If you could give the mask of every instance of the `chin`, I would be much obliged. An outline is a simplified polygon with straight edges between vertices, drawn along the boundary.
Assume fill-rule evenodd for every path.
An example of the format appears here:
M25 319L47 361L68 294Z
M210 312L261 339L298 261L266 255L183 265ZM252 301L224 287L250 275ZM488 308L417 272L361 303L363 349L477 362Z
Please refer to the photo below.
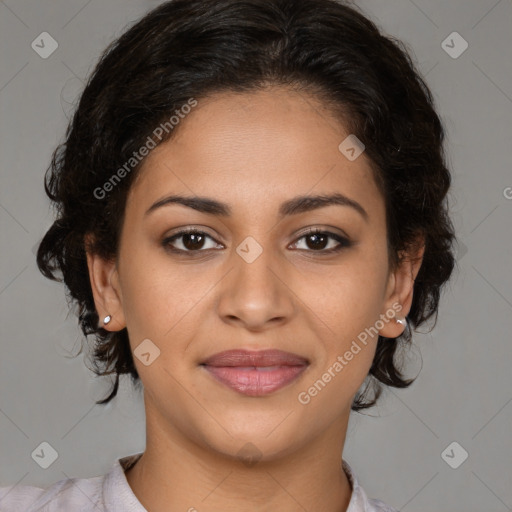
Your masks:
M290 428L282 428L278 433L275 427L279 422L274 424L274 430L265 428L266 429L257 430L246 424L241 428L237 430L230 428L229 430L233 437L226 434L221 439L217 438L208 440L209 447L214 451L230 459L236 459L250 467L258 462L271 462L277 460L293 453L301 444L299 439L293 438L290 434ZM295 432L301 431L297 426Z

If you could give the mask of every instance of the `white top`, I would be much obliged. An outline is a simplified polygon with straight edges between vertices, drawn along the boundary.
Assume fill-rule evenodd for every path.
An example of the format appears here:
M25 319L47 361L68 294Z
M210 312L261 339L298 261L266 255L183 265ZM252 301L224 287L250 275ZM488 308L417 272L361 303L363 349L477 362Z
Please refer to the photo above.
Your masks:
M0 487L0 511L6 512L147 512L133 492L127 480L124 472L136 462L143 453L137 453L116 460L107 474L90 478L65 478L46 488L24 485ZM346 512L398 512L379 500L369 499L348 464L343 459L342 466L346 473L352 487L352 495Z

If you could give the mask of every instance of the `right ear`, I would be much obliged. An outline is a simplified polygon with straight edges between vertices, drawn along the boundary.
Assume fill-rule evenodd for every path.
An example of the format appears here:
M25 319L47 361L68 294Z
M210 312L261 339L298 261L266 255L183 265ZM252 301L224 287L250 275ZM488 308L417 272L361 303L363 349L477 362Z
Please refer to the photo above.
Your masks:
M93 237L91 234L85 234L84 239L89 276L95 305L99 318L99 326L110 331L119 331L126 327L126 325L122 303L122 295L119 283L119 276L115 259L110 260L106 260L91 250ZM111 320L108 324L104 325L103 320L107 315L111 315Z

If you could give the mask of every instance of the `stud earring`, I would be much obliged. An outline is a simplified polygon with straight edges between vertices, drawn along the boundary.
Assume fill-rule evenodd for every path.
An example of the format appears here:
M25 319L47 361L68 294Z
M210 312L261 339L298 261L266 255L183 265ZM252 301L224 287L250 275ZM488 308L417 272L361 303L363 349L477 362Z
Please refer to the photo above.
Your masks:
M111 315L108 315L104 317L103 321L104 325L108 324L111 320Z
M396 318L396 321L406 328L407 326L407 321L406 317L402 317L404 318Z

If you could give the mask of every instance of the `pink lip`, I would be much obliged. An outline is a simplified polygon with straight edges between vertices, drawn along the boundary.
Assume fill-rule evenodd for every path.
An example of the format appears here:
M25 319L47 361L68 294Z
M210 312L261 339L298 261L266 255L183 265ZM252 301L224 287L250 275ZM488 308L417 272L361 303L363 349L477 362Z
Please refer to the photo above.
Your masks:
M295 354L278 350L249 351L240 349L221 352L212 356L202 363L203 367L217 380L238 392L250 396L262 396L282 388L297 378L307 367L310 361Z

